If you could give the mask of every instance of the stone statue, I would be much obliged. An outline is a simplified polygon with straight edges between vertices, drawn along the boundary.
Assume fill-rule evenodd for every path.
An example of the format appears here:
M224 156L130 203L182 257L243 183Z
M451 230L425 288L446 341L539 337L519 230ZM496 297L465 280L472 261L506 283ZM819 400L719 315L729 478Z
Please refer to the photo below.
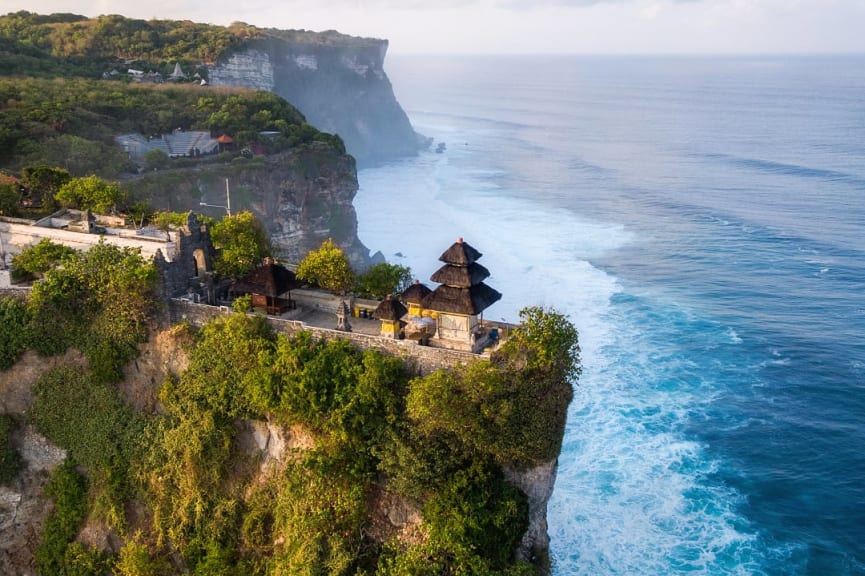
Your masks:
M349 319L351 315L351 311L347 303L343 300L341 300L337 308L336 314L337 318L337 323L336 330L348 332L352 331Z

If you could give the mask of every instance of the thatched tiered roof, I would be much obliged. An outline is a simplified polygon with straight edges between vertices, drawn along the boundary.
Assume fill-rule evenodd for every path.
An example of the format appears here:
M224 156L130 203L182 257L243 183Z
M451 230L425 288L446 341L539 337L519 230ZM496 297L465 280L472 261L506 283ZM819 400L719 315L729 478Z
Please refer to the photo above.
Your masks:
M449 313L472 315L477 315L501 298L502 294L482 282L491 274L486 268L475 262L483 255L467 243L461 237L441 255L440 260L446 263L430 279L442 284L422 299L422 307L432 310Z
M400 298L402 302L412 304L421 305L424 297L425 297L433 291L416 279L413 284L408 287L402 294Z
M502 297L501 293L483 283L468 288L454 287L444 285L440 286L423 301L424 308L436 311L470 315L479 314Z
M462 237L459 237L456 242L443 253L439 258L440 261L458 266L469 266L482 257L481 253L464 241Z
M243 277L235 281L230 290L236 294L260 294L273 298L299 286L294 273L283 266L275 263L268 258L264 264L255 269Z
M490 276L490 272L483 266L477 263L473 263L467 266L458 266L447 264L443 266L432 275L430 279L435 282L451 286L462 287L469 287L479 284L484 280Z
M407 312L407 310L403 304L398 300L392 298L391 295L387 295L387 297L381 302L373 313L375 319L393 322L399 321Z

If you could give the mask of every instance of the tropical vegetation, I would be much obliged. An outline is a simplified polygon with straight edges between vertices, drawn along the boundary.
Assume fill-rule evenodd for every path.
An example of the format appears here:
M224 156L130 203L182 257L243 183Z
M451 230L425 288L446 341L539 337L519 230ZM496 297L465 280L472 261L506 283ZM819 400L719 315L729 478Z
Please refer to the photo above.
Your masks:
M216 259L214 263L214 272L219 276L225 278L239 278L262 263L265 258L275 256L276 250L261 222L250 211L244 211L232 215L228 215L211 225L211 238L217 251Z
M204 88L192 85L131 84L79 79L0 78L0 167L13 171L38 171L43 167L62 169L77 177L94 175L111 179L137 173L138 168L114 142L114 137L121 134L136 133L148 136L164 134L180 128L186 130L208 130L215 134L230 133L236 147L233 154L203 157L198 161L229 161L251 146L268 154L317 141L327 144L344 154L344 146L338 136L322 133L310 126L296 109L280 97L268 92L237 88ZM41 193L57 191L56 178L44 183L30 177L24 184ZM182 158L165 162L148 158L149 167L183 167L192 160Z
M343 294L352 288L356 281L356 276L347 257L342 249L338 247L332 239L327 238L318 249L310 251L297 266L296 274L299 279L337 294Z
M403 360L372 350L361 351L345 340L318 341L309 333L276 334L262 316L236 312L218 317L198 329L178 324L171 333L189 357L185 370L167 377L158 390L159 409L133 410L116 384L146 332L141 330L150 296L149 266L133 253L101 244L85 255L64 255L37 280L29 301L0 299L0 313L25 337L5 349L17 351L29 346L44 354L59 354L69 346L79 346L89 361L85 367L58 367L45 372L36 385L28 418L41 433L68 452L67 464L57 469L47 492L56 502L36 555L39 574L462 574L511 575L536 573L540 566L514 560L512 554L528 524L527 496L506 481L503 469L527 469L555 458L560 448L565 413L580 366L576 329L557 311L531 307L522 312L523 323L491 361L478 361L416 377ZM310 435L306 447L284 453L282 463L266 467L243 446L244 422L259 421ZM412 541L368 529L379 511L370 503L386 494L415 503L422 519ZM93 548L74 539L85 522L108 525L125 543L117 555ZM120 326L107 332L106 315L120 318ZM50 312L56 326L50 326L45 315ZM120 306L115 289L125 295Z
M71 347L79 348L90 361L91 377L102 382L114 382L122 378L122 368L136 355L136 346L146 338L149 323L156 306L155 292L156 272L153 263L144 259L136 249L118 247L101 242L86 252L73 251L44 240L13 257L13 267L42 278L34 284L26 303L10 298L0 299L0 342L5 343L0 360L0 368L9 367L28 347L45 356L61 354Z
M44 15L20 11L0 16L0 75L63 76L99 77L113 70L119 74L108 76L123 78L129 67L161 73L166 78L174 71L175 63L180 63L187 72L187 80L208 76L205 64L214 62L247 45L273 38L304 41L310 43L353 45L362 44L364 40L329 31L322 33L293 30L262 29L238 21L227 27L185 21L132 19L117 15L105 15L93 18L67 13Z

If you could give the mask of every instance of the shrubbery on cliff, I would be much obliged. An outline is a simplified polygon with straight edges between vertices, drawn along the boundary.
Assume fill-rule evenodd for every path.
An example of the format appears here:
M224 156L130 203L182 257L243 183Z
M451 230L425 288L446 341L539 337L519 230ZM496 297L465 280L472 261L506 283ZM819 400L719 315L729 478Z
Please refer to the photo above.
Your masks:
M63 249L45 240L13 257L13 265L41 278L34 286L26 302L10 298L0 299L0 362L0 369L7 369L29 347L44 356L58 355L73 347L82 351L88 359L92 377L101 382L114 382L122 378L122 369L137 353L137 346L146 336L150 317L155 307L155 293L156 271L152 263L144 260L136 249L118 247L101 242L86 252Z
M0 414L0 485L8 483L15 478L23 466L23 462L21 456L12 444L12 434L16 427L16 423L11 416L4 414Z
M166 75L173 71L174 62L194 63L215 61L218 56L227 50L250 39L263 36L263 31L241 23L225 27L186 21L154 20L145 21L116 15L106 15L91 19L73 14L59 14L43 15L20 11L0 16L0 74L62 75L97 76L104 72L106 63L134 60L157 67Z
M162 383L158 412L132 412L106 376L90 370L65 368L49 371L39 380L29 417L39 431L65 449L89 480L86 514L105 522L129 542L117 558L107 559L98 551L70 542L78 507L61 533L46 533L40 564L43 573L88 573L84 566L160 566L159 573L228 574L531 574L536 569L511 557L528 524L527 497L504 480L502 467L530 467L557 457L572 385L580 370L576 330L557 312L532 307L523 312L523 323L493 362L479 361L413 379L403 361L371 350L360 351L344 340L318 341L305 332L293 337L274 333L263 317L236 313L220 317L198 330L180 326L190 356L187 369ZM308 447L286 455L287 461L263 475L256 460L239 445L240 421L262 420L305 431ZM383 492L417 501L424 516L415 542L409 544L394 537L373 537L368 525L381 513L370 505ZM110 299L83 300L75 308L92 311L93 319L112 305ZM58 323L80 334L85 326L61 315ZM71 298L82 298L81 279L73 272ZM53 268L37 286L57 275ZM56 342L74 343L58 333Z

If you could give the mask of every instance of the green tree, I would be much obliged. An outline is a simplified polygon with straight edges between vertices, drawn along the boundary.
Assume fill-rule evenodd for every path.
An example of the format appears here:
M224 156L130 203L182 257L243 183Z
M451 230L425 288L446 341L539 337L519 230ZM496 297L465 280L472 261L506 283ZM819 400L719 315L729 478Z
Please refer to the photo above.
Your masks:
M355 275L343 250L336 245L333 240L329 238L323 242L319 249L310 251L298 265L296 272L298 278L316 285L337 294L343 294L352 288L355 283Z
M50 270L57 267L63 260L76 254L75 250L66 246L52 242L50 239L44 238L37 243L26 248L12 257L12 276L17 281L41 278Z
M245 211L227 217L213 224L211 231L211 237L217 252L214 264L214 270L221 278L239 278L261 264L264 258L274 255L275 250L263 225L251 212Z
M529 467L556 457L560 451L568 407L573 395L572 385L580 375L578 336L576 329L565 317L553 310L532 307L521 311L522 323L490 362L479 361L448 370L440 370L412 381L407 399L407 411L419 430L426 436L444 434L457 439L459 447L474 455L492 457L497 463Z
M11 297L2 297L0 301L0 371L10 369L27 348L28 338L29 313L24 301Z
M12 434L15 429L15 422L9 414L0 414L0 484L6 484L16 477L18 473L23 467L23 461L20 455L12 444Z
M410 267L383 262L372 265L366 272L358 276L356 290L360 296L382 299L387 295L397 296L407 288L412 279Z
M64 556L64 570L63 574L67 576L109 576L111 573L111 563L107 552L95 547L86 545L74 540L66 549Z
M97 174L107 178L115 177L123 172L127 162L126 154L117 146L105 143L97 139L69 134L62 134L58 137L46 139L33 146L32 150L23 157L27 163L42 162L50 165L66 167L73 175Z
M521 323L512 333L502 349L502 354L512 362L516 362L531 368L541 368L557 370L563 378L576 381L581 374L579 338L577 329L565 316L554 309L532 306L519 311Z
M19 215L20 211L20 193L16 184L0 184L0 216L6 216L15 217Z
M101 241L86 252L76 252L63 259L63 266L48 270L42 279L34 284L28 306L31 315L30 334L39 336L32 339L31 345L42 355L60 354L72 345L79 347L89 359L93 377L101 381L113 381L122 377L122 366L137 353L136 344L146 337L147 323L155 302L156 270L152 262L144 260L138 249L116 247Z
M68 182L72 177L68 170L43 164L25 166L22 170L21 182L29 191L31 197L40 197L43 210L50 213L56 210L58 206L56 195L62 186Z
M106 181L96 176L92 175L87 177L75 178L63 185L55 197L62 205L83 210L90 210L94 212L103 214L116 210L117 205L123 202L126 198L126 194L118 184Z
M169 166L170 158L163 150L157 149L153 149L144 154L144 166L146 170L154 170L163 169Z
M240 417L251 416L249 399L261 395L258 391L262 387L267 388L270 377L270 368L261 364L274 347L275 336L262 317L242 314L230 314L209 322L201 329L196 347L190 355L189 368L182 374L171 397L190 404L185 407L189 410L203 408L225 417Z
M162 576L170 573L170 567L167 561L157 557L153 558L144 544L138 542L141 533L137 533L134 539L127 542L120 551L115 563L115 573L119 576Z
M182 212L159 211L149 215L149 223L155 226L162 230L167 231L173 228L181 228L187 224L188 213ZM206 224L212 228L214 220L208 216L196 214L197 221L201 224Z
M87 513L87 481L76 469L73 463L68 458L61 466L55 469L44 493L54 499L54 508L50 516L46 519L43 529L42 540L35 553L37 572L40 576L52 576L66 573L65 557L68 546L78 533Z

